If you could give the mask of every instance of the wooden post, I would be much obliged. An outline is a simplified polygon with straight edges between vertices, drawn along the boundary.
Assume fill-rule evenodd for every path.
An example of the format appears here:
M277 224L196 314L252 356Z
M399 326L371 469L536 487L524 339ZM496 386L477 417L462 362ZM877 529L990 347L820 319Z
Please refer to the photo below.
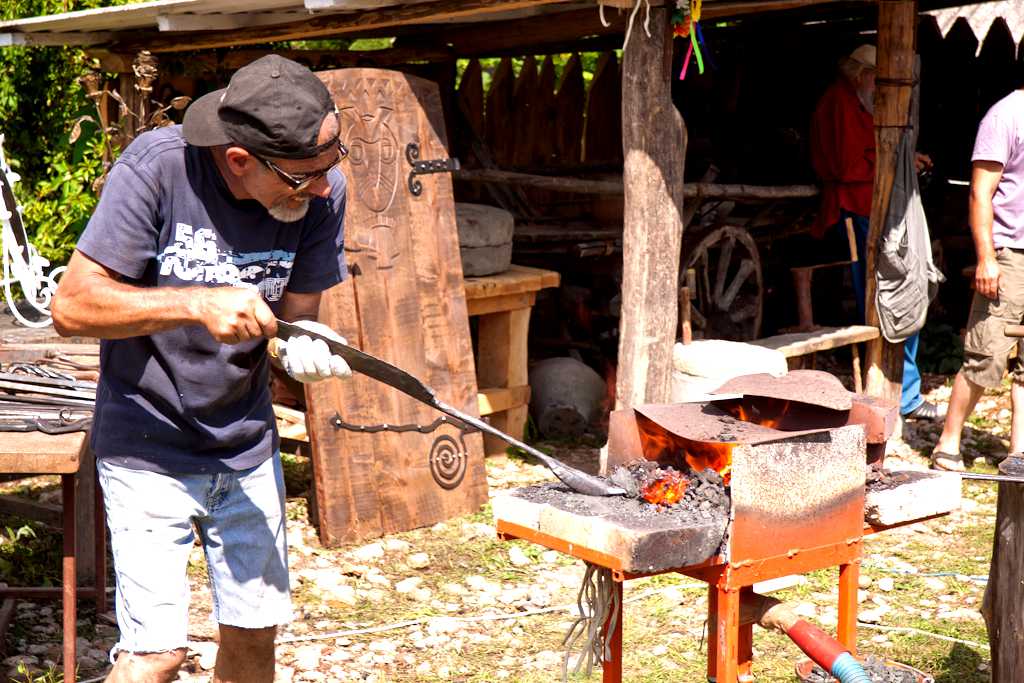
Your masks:
M672 50L670 6L651 7L650 38L638 21L623 55L622 95L622 120L625 188L622 298L616 394L617 408L671 400L672 349L677 328L680 248L683 229L683 170L686 147L685 123L669 97Z
M97 509L96 504L103 496L97 485L95 457L89 446L89 441L87 437L81 445L79 467L75 483L76 489L76 542L77 574L79 585L93 585L97 580L96 572L97 568L98 534L101 530L95 523ZM102 580L106 577L98 577Z
M870 227L864 256L866 263L866 323L878 327L879 318L875 300L876 287L875 282L877 248L886 217L896 169L896 153L900 139L909 120L915 57L917 10L917 0L880 0L874 121L876 142L876 165ZM903 343L891 344L880 337L868 342L866 358L867 374L866 390L869 395L900 401L903 361Z
M1024 555L1024 487L1014 484L1000 483L998 489L997 515L992 560L982 608L989 637L993 683L1009 683L1024 680L1024 585L1021 580L1021 559Z

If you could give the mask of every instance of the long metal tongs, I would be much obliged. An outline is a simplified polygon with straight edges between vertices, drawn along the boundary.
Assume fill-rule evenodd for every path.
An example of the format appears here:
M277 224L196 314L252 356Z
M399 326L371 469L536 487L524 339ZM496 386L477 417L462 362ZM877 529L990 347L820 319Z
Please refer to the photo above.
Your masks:
M462 412L438 399L433 390L411 374L378 358L332 339L278 319L277 339L272 339L268 350L273 357L280 357L279 342L295 336L305 335L325 342L332 354L340 355L353 370L386 384L468 426L501 439L507 443L526 452L539 460L560 480L570 488L585 495L602 496L624 495L626 491L601 478L573 468L499 430L480 419Z

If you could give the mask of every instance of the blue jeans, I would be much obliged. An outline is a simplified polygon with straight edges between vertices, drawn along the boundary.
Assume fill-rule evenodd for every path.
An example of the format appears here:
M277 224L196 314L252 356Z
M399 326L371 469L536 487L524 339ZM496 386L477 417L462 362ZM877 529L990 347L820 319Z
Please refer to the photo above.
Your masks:
M163 474L125 468L101 459L96 461L110 530L116 580L116 608L120 639L111 652L112 660L118 651L142 653L167 651L188 646L189 584L186 569L194 540L194 527L201 532L213 598L213 617L217 623L244 628L261 628L287 623L292 617L287 560L283 474L278 453L249 470L216 474Z
M900 411L903 416L918 408L924 401L920 391L921 377L916 361L919 342L919 332L913 334L904 341L904 358ZM851 264L852 279L858 311L859 321L863 324L865 316L866 276L865 264L866 252L866 243L869 227L869 218L843 211L839 228L845 231L843 224L847 217L852 218L856 240L859 260Z

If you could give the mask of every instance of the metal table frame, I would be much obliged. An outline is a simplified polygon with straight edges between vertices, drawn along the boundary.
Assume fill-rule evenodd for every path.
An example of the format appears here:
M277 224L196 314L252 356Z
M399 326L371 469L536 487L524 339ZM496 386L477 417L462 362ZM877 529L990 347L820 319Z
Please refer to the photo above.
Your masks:
M887 527L866 525L862 535L842 542L791 551L785 555L731 563L718 556L702 564L649 573L633 573L624 570L618 558L503 520L496 521L498 535L502 540L523 539L612 571L618 608L604 624L610 655L602 664L602 683L622 683L622 585L625 580L667 573L679 573L706 582L708 586L708 646L707 679L719 683L746 683L754 680L751 671L753 648L753 623L742 623L740 616L741 599L756 582L838 566L838 615L837 640L855 656L857 652L857 595L864 536L890 529L940 517L943 513ZM606 633L610 622L614 624L612 633Z

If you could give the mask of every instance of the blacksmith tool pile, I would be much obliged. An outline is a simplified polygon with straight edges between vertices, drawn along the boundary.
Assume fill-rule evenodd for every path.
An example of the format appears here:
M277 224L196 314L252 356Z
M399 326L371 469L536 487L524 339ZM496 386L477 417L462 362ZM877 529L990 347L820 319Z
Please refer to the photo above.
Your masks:
M91 424L95 401L96 381L79 379L72 375L54 368L52 363L10 363L0 366L0 431L28 432L33 431L56 434L87 430Z

